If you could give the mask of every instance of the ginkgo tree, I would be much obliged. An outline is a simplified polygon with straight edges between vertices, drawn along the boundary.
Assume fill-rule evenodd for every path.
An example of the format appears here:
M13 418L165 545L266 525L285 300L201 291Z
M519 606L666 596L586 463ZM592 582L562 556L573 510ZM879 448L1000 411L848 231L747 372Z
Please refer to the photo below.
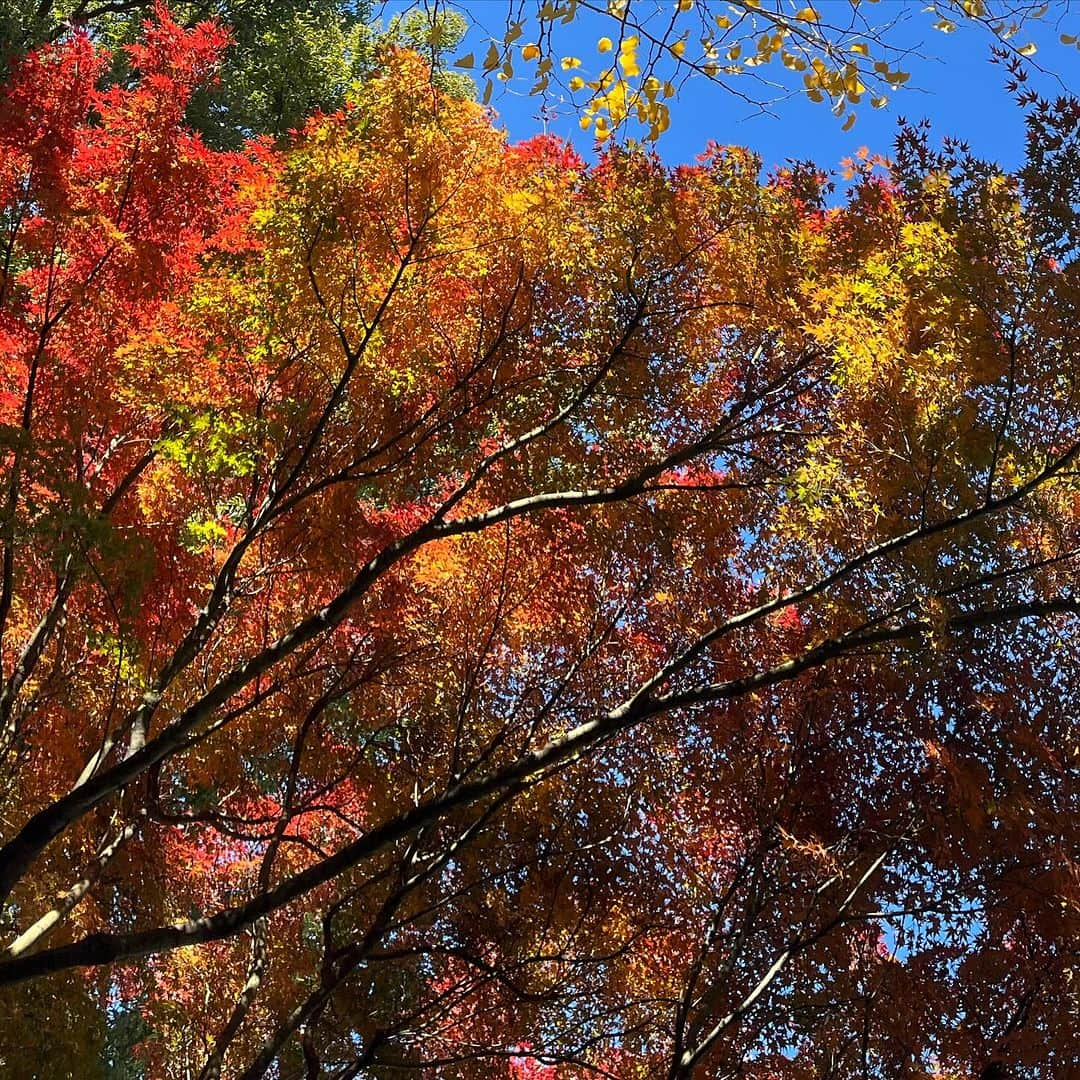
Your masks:
M312 118L291 143L213 152L184 125L184 107L228 40L213 22L182 30L162 9L130 56L132 85L97 88L106 59L78 34L18 62L0 103L2 563L0 567L2 770L0 1061L13 1075L193 1077L938 1077L1067 1076L1080 1055L1076 560L1080 426L1076 193L1080 104L1031 100L1029 163L1012 177L906 128L893 165L867 154L854 159L842 199L808 166L762 180L751 152L711 144L696 164L669 168L642 150L608 145L593 165L552 137L509 146L482 105L440 94L417 54L392 49L346 110Z
M913 45L902 24L912 18L939 35L972 29L1002 62L1030 60L1039 50L1030 32L1053 18L1061 43L1076 46L1079 35L1067 33L1067 10L1040 0L935 0L919 5L878 4L876 0L825 0L816 4L791 0L533 0L475 4L461 3L477 23L474 38L482 45L457 57L454 66L477 72L484 102L497 101L497 87L506 86L579 111L581 127L602 140L629 133L654 143L670 126L672 101L689 80L705 79L721 92L763 109L798 93L830 108L846 132L856 123L859 107L884 108L934 50L932 45ZM439 10L441 0L414 0L417 10Z

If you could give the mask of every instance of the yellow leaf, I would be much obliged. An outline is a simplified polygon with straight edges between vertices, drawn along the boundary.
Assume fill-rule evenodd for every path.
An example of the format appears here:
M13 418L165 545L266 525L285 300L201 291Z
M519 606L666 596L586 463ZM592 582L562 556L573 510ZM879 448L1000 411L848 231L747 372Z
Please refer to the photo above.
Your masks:
M581 66L581 59L574 57L568 56L562 58L560 62L562 70L566 71L575 69Z
M678 12L682 13L692 11L694 4L694 0L678 0L677 7Z
M582 89L585 84L584 79L579 76L574 76L569 81L569 89L575 92Z
M818 22L820 17L818 13L813 7L808 6L801 9L795 14L794 18L799 21L812 22Z
M864 57L869 56L869 48L866 43L856 42L851 45L850 48L851 52Z
M522 52L522 56L524 60L529 61L539 58L541 54L541 51L538 45L534 43L530 43L523 47Z
M597 50L601 53L606 53L612 50L613 46L611 39L605 36L600 38L597 43Z
M685 51L686 45L685 41L680 40L673 43L669 47L669 51L676 59L681 58Z
M1025 57L1030 57L1036 54L1037 50L1037 45L1033 42L1032 42L1018 48L1019 54Z
M640 75L640 68L635 57L631 54L625 54L619 57L619 63L626 77L634 77Z

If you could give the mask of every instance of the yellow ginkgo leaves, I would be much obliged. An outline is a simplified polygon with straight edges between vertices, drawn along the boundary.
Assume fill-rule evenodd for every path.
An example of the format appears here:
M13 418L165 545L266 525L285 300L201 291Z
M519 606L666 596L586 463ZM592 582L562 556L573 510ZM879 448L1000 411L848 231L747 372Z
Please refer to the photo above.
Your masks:
M640 40L636 35L623 41L620 46L620 54L618 62L624 76L628 78L632 78L640 75L641 71L637 56L637 48Z

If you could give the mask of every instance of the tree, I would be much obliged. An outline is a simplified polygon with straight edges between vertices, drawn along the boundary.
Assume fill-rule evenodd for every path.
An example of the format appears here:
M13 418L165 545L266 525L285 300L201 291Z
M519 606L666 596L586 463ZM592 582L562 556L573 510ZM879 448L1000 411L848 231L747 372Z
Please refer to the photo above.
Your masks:
M926 27L947 35L960 27L979 30L1000 61L1030 60L1038 48L1025 32L1053 12L1057 19L1064 13L1039 0L931 0L925 5L877 5L875 0L830 0L823 4L799 4L785 0L606 0L533 0L518 3L471 5L489 42L482 54L474 50L456 58L456 67L480 71L484 102L492 100L498 84L516 83L529 93L572 105L580 114L580 125L602 141L628 131L655 142L670 125L670 102L689 79L704 78L726 93L764 110L797 93L828 106L847 131L855 124L859 105L881 108L912 78L911 64L923 58L918 48L904 47L899 25L909 18L926 19ZM415 0L420 10L439 10L441 0ZM582 34L594 34L595 50L582 48ZM1078 36L1061 33L1062 43L1076 45Z
M1031 102L1031 160L1012 178L907 129L892 167L860 157L839 206L811 166L761 180L753 154L712 145L697 164L669 170L644 151L610 146L593 166L550 137L508 147L480 105L440 95L416 54L393 50L347 111L315 117L290 145L213 152L183 126L184 106L225 40L213 23L184 31L165 16L131 55L134 83L95 90L103 59L78 34L17 64L2 105L4 501L0 607L4 773L0 1058L52 1075L570 1077L1066 1076L1077 1060L1077 548L1077 102ZM45 1057L59 1027L84 1060Z
M318 0L314 3L291 0L242 0L221 3L198 0L171 7L176 21L190 28L213 15L230 28L231 39L217 78L205 82L191 95L187 120L215 147L236 148L249 136L263 134L280 136L301 125L313 111L339 109L350 87L370 70L374 48L368 0ZM17 56L45 42L57 41L74 30L86 30L98 44L110 52L114 62L107 76L112 82L130 79L131 71L124 47L136 42L157 7L156 0L78 0L74 4L17 0L0 8L0 61Z

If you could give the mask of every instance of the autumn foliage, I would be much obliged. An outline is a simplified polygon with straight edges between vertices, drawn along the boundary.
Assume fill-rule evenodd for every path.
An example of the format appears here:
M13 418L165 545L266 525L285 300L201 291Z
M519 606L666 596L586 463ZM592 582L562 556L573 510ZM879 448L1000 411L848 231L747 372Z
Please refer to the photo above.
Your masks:
M1075 193L1080 106L1031 102L1033 150L1026 171L1010 177L906 128L893 165L866 154L852 161L843 198L810 166L761 179L753 154L716 144L688 167L610 144L591 165L553 137L509 146L481 105L439 95L416 54L392 50L345 111L313 117L288 143L215 152L183 125L184 108L229 39L215 23L181 30L162 9L130 57L137 79L100 91L103 56L77 34L16 64L0 100L0 752L1 1064L13 1076L546 1078L1068 1077L1080 1061L1080 795L1075 578L1080 440Z

